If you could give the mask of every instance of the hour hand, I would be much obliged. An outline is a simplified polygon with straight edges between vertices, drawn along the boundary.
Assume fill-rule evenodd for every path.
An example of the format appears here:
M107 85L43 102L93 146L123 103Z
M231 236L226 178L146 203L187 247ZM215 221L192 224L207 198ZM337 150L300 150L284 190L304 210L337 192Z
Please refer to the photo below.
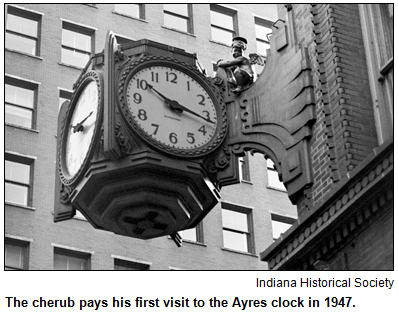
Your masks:
M73 133L80 132L82 132L84 128L83 125L84 122L92 115L93 111L88 115L88 116L79 123L75 125L70 126L73 128Z

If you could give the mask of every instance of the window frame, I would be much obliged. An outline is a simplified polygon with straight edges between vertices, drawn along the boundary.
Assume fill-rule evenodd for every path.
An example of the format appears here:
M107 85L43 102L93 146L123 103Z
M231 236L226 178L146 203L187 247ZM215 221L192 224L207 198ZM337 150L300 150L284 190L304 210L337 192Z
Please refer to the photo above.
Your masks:
M210 4L210 11L213 11L227 16L232 17L232 19L233 29L231 30L227 28L213 24L210 16L211 36L211 41L221 44L229 46L232 44L232 38L233 38L239 35L238 22L238 11L227 7L215 4ZM213 38L213 34L212 30L213 28L231 33L232 35L231 39L231 43L226 43L218 41L214 39Z
M28 241L12 238L6 236L4 240L4 266L5 270L29 270L29 264L30 246L30 242ZM23 253L23 255L21 267L8 266L6 261L7 255L7 245L13 246L15 247L19 247Z
M289 217L274 213L271 212L271 219L272 231L273 241L277 240L280 236L286 232L297 220L296 218ZM274 222L278 222L291 225L290 226L289 228L288 228L276 238L274 236L274 228L273 224Z
M271 178L270 174L271 172L276 173L276 174L279 180L279 174L275 166L274 162L270 159L266 159L267 169L267 180L268 182L267 187L271 189L278 190L282 192L287 192L287 190L282 181L278 180L280 184L276 185L272 185L271 180L270 182ZM272 168L271 166L270 168L269 162L273 164Z
M186 21L187 25L187 31L183 30L167 25L166 26L165 19L164 19L163 19L163 23L164 27L170 29L185 33L192 34L194 34L193 19L193 11L192 4L186 4L187 6L187 16L171 11L169 11L164 8L164 3L163 5L163 18L166 16L164 15L169 15Z
M239 168L240 178L240 182L246 182L246 183L251 181L250 178L250 173L249 156L247 151L245 154L245 156L241 157L239 157Z
M40 57L41 53L41 38L42 18L42 14L37 12L33 12L33 11L11 5L7 5L7 11L5 27L5 31L6 35L10 34L31 40L35 41L36 45L34 54L29 53L11 48L5 47L6 49L37 57ZM37 22L37 35L36 37L22 33L21 33L7 29L8 14L12 15L17 16L21 18L31 20ZM6 37L4 42L6 44Z
M59 271L80 271L91 270L91 254L89 253L76 250L69 249L56 246L54 246L53 255L53 269ZM64 257L69 257L84 260L84 269L76 270L72 270L68 269L64 270L55 269L56 255Z
M254 226L253 223L253 209L247 207L234 204L227 202L221 202L221 214L222 220L223 242L223 249L229 250L242 253L255 254ZM236 229L228 227L224 227L223 210L244 214L246 215L248 232L246 232ZM227 231L238 234L244 234L246 237L247 247L247 251L246 251L225 246L224 231Z
M146 271L150 270L150 264L141 262L134 260L118 258L119 257L114 257L114 270L120 271L129 270L142 271ZM116 269L117 266L121 267L132 268L130 269Z
M6 102L5 98L4 100L6 105L9 105L17 108L31 111L32 113L31 125L29 127L5 121L7 120L4 118L6 125L10 125L28 129L36 129L37 110L37 106L38 94L39 83L35 83L30 81L19 78L13 77L9 75L5 74L4 79L4 87L6 90L6 85L14 86L20 88L31 91L33 91L33 101L32 108L27 107L19 104Z
M271 34L272 32L272 28L273 22L269 20L255 16L254 18L254 22L255 26L257 25L268 28L271 30ZM270 46L270 42L267 37L266 39L260 38L255 29L256 43L257 53L261 55L266 57L266 51L265 54L260 53L258 47L258 42L265 44L269 46Z
M4 193L4 199L5 203L7 203L15 205L19 205L23 207L33 207L33 190L34 168L34 159L7 152L4 152L4 160L14 162L19 164L28 165L29 167L29 183L27 184L16 181L9 179L4 178L5 184L10 183L14 185L21 186L27 188L27 201L26 205L13 201L6 199L6 195Z
M204 243L203 226L203 222L200 222L196 227L192 228L192 230L195 229L196 236L196 240L188 239L187 239L183 237L184 231L179 231L179 233L181 237L183 242L198 243L202 244Z
M387 42L381 31L387 23L384 23L380 9L380 5L389 5L391 4L380 3L378 4L359 4L360 19L364 43L367 66L375 120L378 140L380 145L393 136L394 132L393 114L394 100L393 65L394 53L389 59L385 45L379 43Z
M95 45L95 29L84 26L68 21L61 19L62 23L61 36L61 64L64 65L81 69L85 68L87 64L94 55ZM67 30L76 33L85 35L90 37L90 52L81 49L68 46L63 43L62 39L64 30ZM83 55L88 55L88 60L86 64L82 66L75 64L68 63L63 60L63 50L67 50L69 51L76 52Z
M138 14L139 16L137 17L123 12L117 11L116 6L117 4L114 5L114 8L113 13L117 14L131 18L141 20L145 20L145 4L140 3L136 4L137 3L130 3L138 6ZM122 4L126 4L124 3L119 3ZM129 2L128 4L130 4Z

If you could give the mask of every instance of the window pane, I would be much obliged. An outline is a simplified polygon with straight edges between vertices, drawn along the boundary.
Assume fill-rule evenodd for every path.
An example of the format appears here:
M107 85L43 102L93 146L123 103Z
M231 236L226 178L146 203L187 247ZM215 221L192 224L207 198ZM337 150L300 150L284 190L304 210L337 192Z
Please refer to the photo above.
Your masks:
M196 227L194 228L182 231L179 232L179 233L184 240L188 240L196 242L197 240L197 229Z
M85 67L90 58L90 55L62 48L62 54L61 58L62 62L69 65L73 65L78 67L83 68Z
M188 5L186 4L164 4L164 10L176 13L177 14L183 15L188 17Z
M25 184L29 184L30 182L30 166L28 165L6 160L5 163L5 179L8 180Z
M226 228L232 229L244 232L249 232L248 227L248 221L247 214L228 210L223 209L222 211L222 215L223 227Z
M5 107L5 122L16 125L25 127L30 128L32 127L32 116L33 114L31 110L24 109L13 106L6 104Z
M33 55L36 55L36 40L31 39L22 37L20 36L9 33L7 33L6 36L6 45L5 43L6 48L19 51L22 52Z
M273 239L275 239L279 238L280 235L289 229L292 225L287 223L276 221L273 220L272 223L272 227Z
M271 48L269 47L271 46L267 43L259 41L255 42L257 43L257 53L262 55L265 56L267 55L267 49Z
M164 20L165 26L183 31L184 32L188 32L188 22L186 19L170 15L166 13L164 15Z
M18 268L20 269L24 268L24 264L25 254L24 248L20 246L5 244L5 265L8 267Z
M66 257L58 254L54 254L54 270L67 270L67 262Z
M211 23L212 25L216 25L230 30L234 30L233 19L233 17L229 15L228 15L213 11L211 11Z
M22 88L17 86L6 84L5 87L5 100L6 102L16 104L33 109L34 101L34 91L32 90Z
M283 190L287 190L286 189L284 185L279 179L278 173L276 171L268 170L268 184L269 186Z
M6 201L18 204L27 206L28 204L28 187L18 185L6 182L5 185L5 199Z
M246 234L227 231L225 230L224 229L223 234L224 247L240 251L247 252L248 252L248 247L247 236Z
M267 34L273 33L271 29L258 24L255 24L255 26L256 38L261 39L265 41L268 41L267 36Z
M65 29L63 29L62 34L62 45L69 47L74 48L88 52L91 52L91 36L72 31Z
M382 67L393 55L393 4L379 4L380 8L381 19L382 29L382 33L379 39L381 45L385 45L385 55L382 61Z
M37 37L38 23L38 22L33 20L20 17L15 15L9 14L7 16L7 30L8 30L34 37Z
M115 11L120 13L128 15L133 17L140 18L140 6L137 4L115 4Z
M233 36L234 38L234 33L229 31L222 30L214 27L212 27L211 30L212 36L212 40L222 43L226 44L227 45L231 45L232 41Z
M68 270L85 270L85 259L72 257L69 257L68 260Z
M58 254L54 254L54 270L86 270L86 264L87 260L83 258L81 258L65 255Z

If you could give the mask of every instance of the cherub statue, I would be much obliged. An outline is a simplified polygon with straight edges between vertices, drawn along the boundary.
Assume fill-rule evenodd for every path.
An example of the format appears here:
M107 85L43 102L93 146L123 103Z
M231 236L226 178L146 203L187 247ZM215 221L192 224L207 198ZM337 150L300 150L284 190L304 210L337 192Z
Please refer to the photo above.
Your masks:
M242 92L245 85L252 84L254 81L254 71L252 65L255 64L264 65L263 59L257 54L249 54L249 59L244 56L244 52L247 47L247 40L242 37L235 37L231 46L232 54L235 59L228 61L224 61L221 59L217 61L217 66L223 68L232 72L232 77L227 79L229 83L237 87L233 91L234 93L238 93Z

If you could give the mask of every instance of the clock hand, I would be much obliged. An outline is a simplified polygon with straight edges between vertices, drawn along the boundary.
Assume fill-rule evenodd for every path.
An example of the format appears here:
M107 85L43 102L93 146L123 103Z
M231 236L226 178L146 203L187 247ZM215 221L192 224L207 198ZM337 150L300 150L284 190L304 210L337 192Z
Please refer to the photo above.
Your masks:
M215 124L213 121L191 110L180 104L179 103L178 101L172 100L166 97L154 88L153 87L153 86L148 84L147 86L152 90L158 94L165 102L168 105L174 110L175 110L180 113L181 113L184 111L185 111L196 116L201 118L210 123Z
M73 133L74 133L78 132L83 131L84 127L83 128L83 123L92 115L93 111L92 110L88 116L79 123L77 123L77 124L73 126L74 125L70 126L73 128Z

